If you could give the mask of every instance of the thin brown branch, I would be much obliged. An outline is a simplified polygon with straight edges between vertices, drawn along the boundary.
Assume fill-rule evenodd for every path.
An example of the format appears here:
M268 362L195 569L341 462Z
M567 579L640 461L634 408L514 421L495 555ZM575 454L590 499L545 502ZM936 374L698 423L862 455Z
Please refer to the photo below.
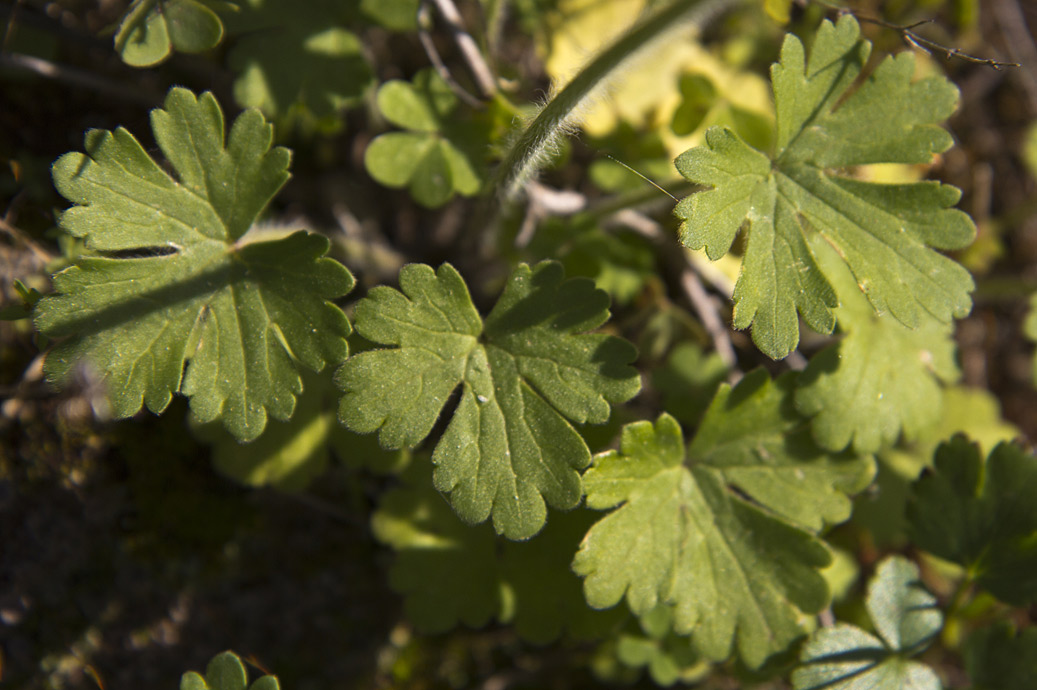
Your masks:
M941 54L948 60L955 58L971 63L988 66L996 70L1000 70L1006 67L1021 67L1020 63L998 60L990 58L980 58L964 52L957 48L947 46L919 35L914 29L920 26L933 23L933 20L926 20L907 25L901 25L878 18L863 15L852 9L835 5L819 0L802 0L800 4L804 5L810 3L823 7L840 15L851 14L858 22L872 24L898 32L906 43L928 54L935 53Z
M17 242L23 245L27 248L44 264L48 263L54 259L53 254L48 251L25 232L19 228L7 222L6 218L0 218L0 231L10 236Z

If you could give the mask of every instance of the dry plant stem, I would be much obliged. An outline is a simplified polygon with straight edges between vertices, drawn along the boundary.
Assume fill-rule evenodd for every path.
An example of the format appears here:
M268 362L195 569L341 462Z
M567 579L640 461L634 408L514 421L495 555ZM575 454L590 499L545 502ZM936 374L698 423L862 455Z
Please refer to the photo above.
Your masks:
M159 107L162 101L161 97L155 96L144 90L131 88L115 82L101 78L88 71L61 65L37 57L16 53L1 53L0 58L0 67L10 67L17 70L26 71L60 82L99 93L112 95L124 100L151 108Z
M454 41L458 47L483 97L487 99L492 98L496 92L496 82L494 76L472 36L464 28L462 18L453 0L432 0L449 30Z
M492 73L473 38L464 30L459 12L451 0L423 0L418 10L417 21L419 39L427 56L435 69L455 94L466 104L475 108L482 108L485 100L491 99L496 94L496 84ZM435 4L455 43L458 47L481 94L481 97L472 94L455 79L441 57L429 32L432 26L432 21L429 10L430 1Z
M935 52L942 53L946 59L957 58L971 63L989 66L996 70L1000 70L1004 67L1020 67L1019 63L976 57L963 52L956 48L946 46L926 38L916 33L914 29L922 25L932 23L932 19L909 25L900 25L877 18L864 16L849 8L842 7L818 0L800 0L799 4L803 6L813 3L841 15L848 14L854 17L861 23L868 23L890 29L899 33L905 42L926 53Z
M25 232L7 222L6 218L0 218L0 231L4 232L29 249L41 262L45 264L53 260L54 256L44 248Z
M742 378L742 373L737 367L737 358L728 329L720 315L715 302L706 290L693 266L687 260L687 255L681 250L683 258L680 281L682 290L695 311L713 342L715 350L730 371L729 382L733 384ZM668 234L659 223L648 217L631 209L625 209L614 214L614 221L633 230L657 245L665 244Z
M726 326L722 321L714 303L698 276L689 264L685 266L681 276L681 285L685 294L698 314L703 324L714 343L717 353L730 370L729 383L735 384L742 376L741 372L736 368L737 358Z
M474 108L480 108L484 105L481 100L469 92L456 81L441 57L429 32L432 23L428 7L424 2L419 7L417 18L419 40L426 54L436 71L455 95L467 105Z

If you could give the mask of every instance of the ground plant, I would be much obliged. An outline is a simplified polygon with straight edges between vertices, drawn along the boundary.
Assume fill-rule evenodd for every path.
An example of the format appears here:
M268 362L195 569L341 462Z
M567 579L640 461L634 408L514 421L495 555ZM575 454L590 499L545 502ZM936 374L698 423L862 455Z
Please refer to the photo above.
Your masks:
M1037 688L1037 366L1037 39L1037 9L1017 0L859 0L232 0L7 0L0 63L0 213L0 681L24 688L179 687L183 689L696 687L853 690Z

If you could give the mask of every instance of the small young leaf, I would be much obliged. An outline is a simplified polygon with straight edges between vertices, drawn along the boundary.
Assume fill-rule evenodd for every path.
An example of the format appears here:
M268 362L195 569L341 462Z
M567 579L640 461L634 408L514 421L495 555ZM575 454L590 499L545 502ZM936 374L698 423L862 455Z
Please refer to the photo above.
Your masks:
M204 677L194 671L185 673L181 679L180 690L245 690L247 683L247 672L239 657L232 652L226 651L214 657L207 666L206 673ZM271 675L264 675L248 686L249 690L279 690L279 684L277 678Z
M794 690L940 690L941 683L930 667L911 661L910 657L920 652L939 631L942 625L942 616L936 605L936 599L924 589L918 580L918 569L914 564L899 556L892 556L881 563L869 585L866 606L881 639L854 626L842 623L816 631L804 646L800 656L800 666L791 674Z
M136 0L127 10L115 36L115 46L124 62L135 67L148 67L163 61L175 50L187 53L197 53L215 47L223 37L223 24L215 12L203 2L196 0Z
M177 391L191 398L191 410L202 423L219 418L237 439L252 440L264 430L268 412L278 419L288 419L302 386L298 365L317 371L345 359L350 328L343 312L329 301L350 291L354 279L341 264L323 257L330 245L326 238L300 231L280 240L248 244L238 241L288 177L289 151L271 146L272 128L256 110L245 111L234 123L225 144L223 115L213 95L173 88L162 109L152 110L152 127L159 146L178 175L174 178L149 156L129 132L92 130L85 137L86 154L68 153L55 163L52 176L60 193L76 204L61 215L61 228L99 252L122 252L123 257L86 256L54 277L56 293L38 302L35 317L38 330L52 338L67 337L48 354L44 369L49 380L64 383L80 362L98 372L116 418L132 416L144 405L160 414Z
M576 507L582 495L579 472L591 459L585 443L568 422L603 423L608 419L612 403L629 400L640 388L638 373L627 364L637 356L633 347L617 337L584 333L608 320L608 297L585 278L565 280L560 264L547 261L532 268L521 264L514 272L484 325L458 272L445 263L437 272L424 265L408 265L400 273L401 292L387 287L374 288L356 307L357 331L368 340L394 348L363 352L349 359L338 372L335 380L345 393L339 409L340 420L356 432L377 432L384 447L416 446L428 435L452 392L461 385L461 400L433 454L436 488L448 494L457 513L468 523L478 523L492 515L496 530L511 539L525 539L536 533L546 520L545 502L560 510Z
M913 485L908 509L909 531L917 546L945 559L958 563L968 569L980 584L1001 600L1017 606L1028 605L1037 599L1037 505L1033 499L1037 494L1037 459L1015 444L1003 442L997 445L984 463L978 447L960 435L937 448L934 471L924 475Z
M470 139L472 132L471 126L465 130L451 124L451 114L458 104L456 96L432 69L419 72L412 83L395 80L382 85L377 94L378 107L389 121L411 131L385 133L375 138L365 151L365 166L372 177L385 186L396 188L409 187L412 198L430 209L442 206L456 193L469 196L478 192L481 186L481 177L470 148L462 142L466 134Z
M736 638L740 658L755 668L805 633L807 616L827 604L828 590L818 570L830 562L829 550L808 531L849 515L849 501L841 492L865 485L872 471L869 458L828 458L813 445L800 417L798 433L788 433L797 425L791 397L795 377L787 376L772 384L762 370L746 377L735 389L722 385L686 455L679 426L665 413L656 423L640 422L625 426L620 449L599 455L584 477L588 507L614 510L590 529L572 565L585 578L584 593L592 607L609 607L625 598L633 613L643 617L660 603L673 604L675 632L692 635L694 647L711 659L726 658ZM797 527L782 518L800 521Z
M800 380L795 399L799 413L812 418L812 432L819 445L831 451L839 451L851 444L857 452L872 453L894 443L902 431L910 439L917 439L920 433L937 423L941 417L943 392L940 383L953 383L960 375L955 359L954 327L925 315L916 329L909 329L890 316L876 314L856 287L849 269L825 243L816 241L811 244L822 268L834 287L842 304L835 311L845 335L840 342L827 348L812 359Z
M951 115L957 99L957 88L941 77L912 82L913 58L910 53L888 58L855 90L845 97L867 60L871 45L859 37L859 28L852 16L844 15L836 25L824 21L818 33L808 62L799 39L789 34L784 41L780 62L771 68L777 116L777 149L773 159L747 145L728 128L712 128L706 134L706 145L687 151L676 160L677 169L690 181L712 187L681 200L674 211L682 219L681 240L688 247L705 250L714 261L726 253L743 225L747 225L748 241L741 274L735 289L734 326L752 329L753 341L771 358L785 357L799 343L797 311L812 328L825 334L833 330L836 296L818 266L807 240L817 232L840 253L876 312L889 312L908 327L915 327L927 312L942 322L968 314L973 280L964 268L929 248L952 249L968 245L976 232L970 218L952 207L961 195L956 189L933 182L898 185L873 184L834 174L833 169L884 162L925 163L952 144L951 136L934 124Z

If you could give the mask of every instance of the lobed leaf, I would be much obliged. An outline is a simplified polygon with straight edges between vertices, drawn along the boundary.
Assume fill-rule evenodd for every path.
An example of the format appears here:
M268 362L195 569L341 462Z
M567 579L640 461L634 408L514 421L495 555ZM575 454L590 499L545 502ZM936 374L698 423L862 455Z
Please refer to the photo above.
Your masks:
M918 567L900 556L892 556L882 562L869 584L866 607L881 639L855 626L843 623L816 631L805 644L800 655L800 666L793 672L791 680L794 690L938 690L942 687L938 678L931 668L909 659L924 648L942 627L942 615L936 605L936 599L924 589L918 580Z
M620 449L599 455L584 477L588 507L614 510L590 529L572 566L584 579L585 596L593 607L609 607L625 599L633 612L642 617L662 603L674 606L674 631L691 635L694 646L709 659L726 658L736 640L740 657L754 668L807 632L807 613L818 612L828 601L827 585L818 571L830 562L829 550L811 533L828 521L847 518L850 504L843 492L862 488L873 473L870 458L830 458L817 449L791 404L792 375L772 384L762 370L747 376L735 389L722 385L687 452L677 422L665 413L655 423L639 422L625 426Z
M35 312L36 327L51 338L65 338L48 355L43 369L51 382L63 383L82 365L94 372L106 391L115 418L133 416L144 405L157 414L163 411L177 391L191 398L191 412L204 423L218 418L240 440L255 439L265 428L268 413L281 420L290 417L302 385L298 365L317 371L345 359L350 328L344 313L328 300L349 293L354 279L341 264L323 257L329 247L328 239L301 231L279 240L249 244L238 241L288 177L289 151L271 146L272 128L257 111L245 111L234 123L225 143L222 111L213 96L175 88L169 92L163 109L152 111L152 127L159 146L177 174L167 174L127 130L87 132L84 153L68 153L53 165L55 187L75 205L61 215L61 229L85 240L89 248L121 255L85 257L54 277L55 294L40 301Z
M999 599L1018 606L1028 605L1037 599L1037 504L1032 500L1037 493L1037 459L1017 445L1006 442L999 443L984 462L978 447L961 435L937 448L932 472L923 475L912 487L907 510L910 534L920 548L965 567L977 581Z
M850 272L829 247L815 241L813 245L822 268L835 287L842 303L835 311L845 335L840 342L830 346L812 358L800 380L795 403L800 413L811 418L812 434L820 446L832 451L839 451L852 444L857 452L872 453L893 444L902 432L908 439L917 439L921 433L939 422L943 408L943 389L940 385L954 383L961 375L955 360L956 350L952 325L925 316L915 329L908 328L890 316L877 314L857 290Z
M705 250L714 261L728 252L738 232L746 226L747 242L742 271L735 289L734 327L752 327L753 340L764 353L776 359L786 356L799 343L797 311L811 328L826 334L835 327L836 295L818 266L808 240L816 233L837 250L876 312L889 312L906 326L914 328L928 314L943 322L967 314L971 306L972 279L963 267L932 250L961 248L971 242L975 229L967 215L951 207L959 200L959 190L932 181L902 185L873 184L836 173L838 169L884 162L925 163L951 145L951 137L935 124L949 116L956 104L958 90L942 77L912 82L913 57L909 54L888 58L857 87L851 90L870 53L870 44L859 37L859 28L852 16L844 15L836 25L824 21L818 33L808 62L799 39L788 35L772 74L777 120L777 146L773 158L753 149L727 128L708 129L705 145L687 151L676 160L677 169L690 181L711 188L683 199L674 211L682 221L680 236L686 247Z
M446 493L462 520L473 524L492 517L497 532L515 540L533 536L546 520L546 503L561 510L576 507L582 495L579 471L590 462L589 449L569 423L603 423L608 419L612 404L630 399L640 388L638 373L627 364L637 356L632 346L613 336L583 333L608 320L607 296L586 279L565 280L560 264L545 261L533 268L521 264L513 273L495 307L483 323L458 272L446 263L436 271L425 265L409 265L400 272L400 291L385 287L374 288L356 308L357 331L367 339L392 348L363 352L349 359L337 373L336 381L344 393L338 416L350 428L363 434L378 430L381 443L389 449L417 445L429 434L448 399L460 385L461 399L433 453L435 487Z

